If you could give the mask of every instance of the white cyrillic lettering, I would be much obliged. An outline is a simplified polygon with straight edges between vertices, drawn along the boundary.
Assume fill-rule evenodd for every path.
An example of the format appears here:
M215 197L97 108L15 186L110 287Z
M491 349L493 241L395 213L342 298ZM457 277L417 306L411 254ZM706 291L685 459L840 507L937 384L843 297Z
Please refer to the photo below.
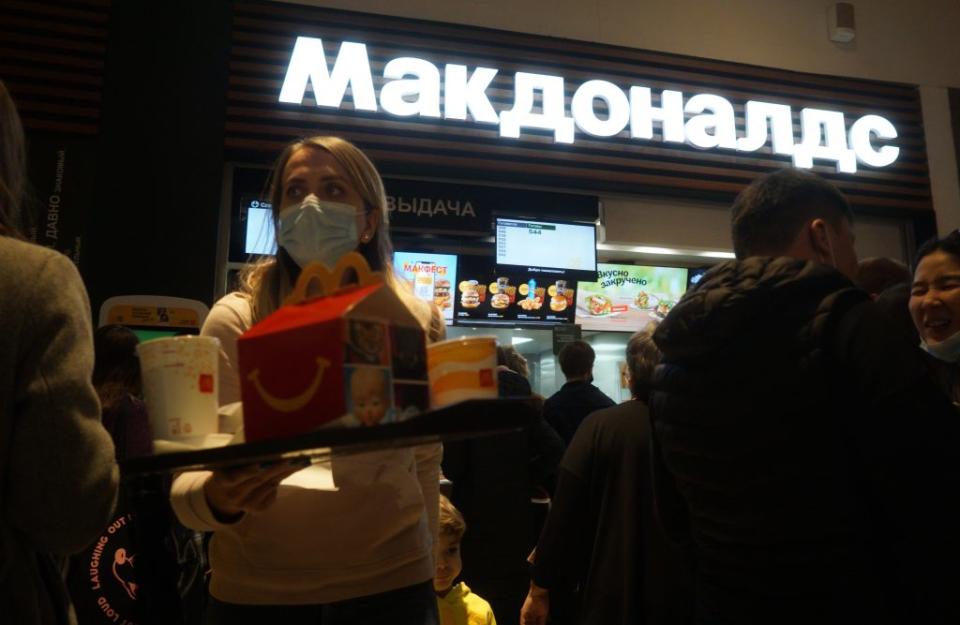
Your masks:
M386 200L388 212L394 212L396 209L396 199L392 196L386 196Z
M852 126L849 134L850 146L854 151L859 162L874 167L885 167L895 162L899 155L900 148L895 146L884 146L875 151L871 142L871 133L875 134L879 139L895 139L898 135L897 130L890 121L885 118L875 115L867 115L857 120Z
M767 142L767 119L770 119L770 135L772 139L772 148L775 154L792 155L794 150L794 140L791 107L787 105L768 103L756 101L748 101L745 107L745 136L737 140L737 150L750 152L761 149Z
M498 70L478 66L468 80L467 66L463 65L448 64L445 68L444 77L444 119L466 120L468 110L474 121L481 123L499 124L499 117L490 102L485 92L497 74Z
M475 218L476 216L473 208L470 202L468 201L463 208L461 216L464 217L470 216Z
M534 128L554 131L555 141L559 143L574 143L574 119L565 117L564 110L564 81L562 77L521 72L515 73L515 102L513 108L500 114L500 136L519 139L521 127ZM535 89L542 91L542 113L533 113Z
M400 57L387 63L384 69L384 78L390 81L383 85L380 96L380 105L386 111L398 116L409 116L418 115L426 117L440 117L440 73L437 67L425 60L408 57ZM417 96L415 101L408 100L413 96ZM411 75L417 78L404 78Z
M574 94L571 105L571 111L577 126L585 132L591 135L601 137L608 137L616 135L625 129L630 119L630 105L627 97L623 90L608 81L592 80L582 84ZM594 99L603 99L608 108L609 113L607 119L598 118L594 109Z
M631 87L630 92L631 118L631 137L643 139L653 139L653 121L662 121L663 133L663 141L681 143L685 142L684 127L683 98L682 93L677 91L665 90L661 92L661 105L658 109L652 106L651 89L644 87Z
M447 200L447 206L448 210L452 211L455 215L460 216L460 201L458 200L455 201L451 200Z
M291 58L279 98L280 102L301 104L309 81L312 85L317 105L339 109L348 85L352 87L354 106L357 110L378 111L366 46L360 43L348 42L342 43L331 74L328 69L321 38L298 37Z
M417 217L425 215L430 218L432 214L431 200L428 198L423 198L419 200L419 205L416 211Z
M402 213L408 213L413 211L413 207L410 202L406 202L404 198L400 197L398 200L398 211ZM413 201L415 202L415 198Z
M442 198L435 201L433 209L433 215L444 214L442 215L447 216L447 208Z
M802 142L794 148L793 165L799 168L812 168L814 159L835 161L837 172L856 173L856 154L847 147L844 117L842 113L817 109L806 108L801 111Z
M706 94L698 94L689 99L684 112L696 115L686 122L685 131L687 142L696 147L703 149L717 148L736 149L736 129L733 105L727 100L719 96ZM707 109L712 110L711 114L703 113Z

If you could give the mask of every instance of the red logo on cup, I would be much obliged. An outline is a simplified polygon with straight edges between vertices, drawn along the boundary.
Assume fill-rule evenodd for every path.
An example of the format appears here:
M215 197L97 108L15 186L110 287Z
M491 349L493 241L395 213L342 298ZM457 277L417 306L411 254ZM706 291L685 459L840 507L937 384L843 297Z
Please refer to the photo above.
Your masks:
M198 381L199 389L201 393L214 393L214 382L212 374L200 374Z
M494 386L493 371L490 369L484 369L479 372L479 381L481 387L490 387Z

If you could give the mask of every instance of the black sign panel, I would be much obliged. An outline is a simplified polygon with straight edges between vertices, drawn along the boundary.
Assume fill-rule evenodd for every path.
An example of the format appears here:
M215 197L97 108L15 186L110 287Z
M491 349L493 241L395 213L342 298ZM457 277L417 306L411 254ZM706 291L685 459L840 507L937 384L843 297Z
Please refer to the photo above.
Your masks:
M93 204L96 156L94 139L75 136L65 136L39 132L32 132L29 137L28 152L28 173L33 191L26 221L24 225L28 237L34 242L64 253L79 267L83 258L84 222Z
M460 256L457 287L454 296L454 316L456 324L514 324L537 325L572 324L574 319L576 282L563 276L546 280L543 276L518 273L496 273L492 258Z
M598 215L598 198L591 196L410 180L386 179L385 185L392 229L422 232L487 236L493 233L493 216L507 215L594 222Z
M582 336L581 331L581 325L568 325L557 326L553 328L552 336L553 340L553 351L554 355L558 355L564 346L570 343L580 340Z
M424 181L384 178L391 231L479 236L493 235L494 215L518 216L594 223L598 216L598 197L591 196ZM247 219L254 202L261 207L266 206L269 169L239 166L234 171L231 203L229 257L230 262L244 262L250 258L250 248L261 248L265 245L263 228L249 229Z

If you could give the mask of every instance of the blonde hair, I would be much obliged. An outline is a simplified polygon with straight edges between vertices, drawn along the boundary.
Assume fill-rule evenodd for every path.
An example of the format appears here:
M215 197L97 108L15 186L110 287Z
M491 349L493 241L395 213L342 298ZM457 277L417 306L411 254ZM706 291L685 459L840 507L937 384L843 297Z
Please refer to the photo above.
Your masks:
M346 174L347 181L360 195L364 203L364 211L371 212L376 211L380 220L370 241L361 242L357 250L364 256L373 270L383 272L386 282L397 291L398 285L392 269L392 257L393 247L389 235L389 219L383 182L375 166L363 152L350 142L336 136L315 136L291 142L281 153L275 162L271 176L269 193L275 232L279 232L278 222L283 192L282 178L284 169L292 156L301 149L318 149L329 153ZM250 299L254 322L261 320L279 307L286 296L292 289L291 278L277 258L269 258L249 265L241 272L240 291Z
M0 80L0 235L19 237L21 229L21 208L26 185L26 158L24 133L21 121L14 102L4 83Z
M461 540L466 530L466 524L462 515L446 496L441 494L439 498L439 533L456 539Z

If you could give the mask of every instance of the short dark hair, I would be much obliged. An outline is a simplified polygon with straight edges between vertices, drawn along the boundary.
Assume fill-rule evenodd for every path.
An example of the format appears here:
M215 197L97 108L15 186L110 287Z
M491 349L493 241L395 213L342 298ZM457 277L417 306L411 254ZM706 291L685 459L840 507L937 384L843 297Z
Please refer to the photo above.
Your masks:
M731 232L735 254L738 259L754 256L777 256L788 248L804 225L812 219L821 218L838 227L844 219L852 224L854 217L848 201L834 185L813 173L792 169L782 169L756 179L738 195L732 207Z
M883 257L875 257L861 260L858 264L858 270L854 281L857 286L873 295L877 295L891 287L902 283L911 281L912 277L910 270L906 264L894 259Z
M118 401L128 395L140 396L142 394L141 369L137 351L139 339L131 329L122 325L108 325L99 327L94 333L94 348L95 360L92 381L104 409L112 408Z
M561 369L564 374L567 378L576 377L581 377L591 373L595 360L595 353L592 347L586 341L575 341L564 346L561 350L558 357Z
M960 230L955 230L941 238L933 238L927 241L921 246L917 252L913 267L914 272L922 259L927 256L937 251L941 251L953 257L960 263Z
M656 324L652 324L643 330L632 335L628 341L626 349L626 356L627 366L630 376L630 389L633 397L642 401L648 402L653 372L661 358L661 353L653 339L653 334L656 328Z

